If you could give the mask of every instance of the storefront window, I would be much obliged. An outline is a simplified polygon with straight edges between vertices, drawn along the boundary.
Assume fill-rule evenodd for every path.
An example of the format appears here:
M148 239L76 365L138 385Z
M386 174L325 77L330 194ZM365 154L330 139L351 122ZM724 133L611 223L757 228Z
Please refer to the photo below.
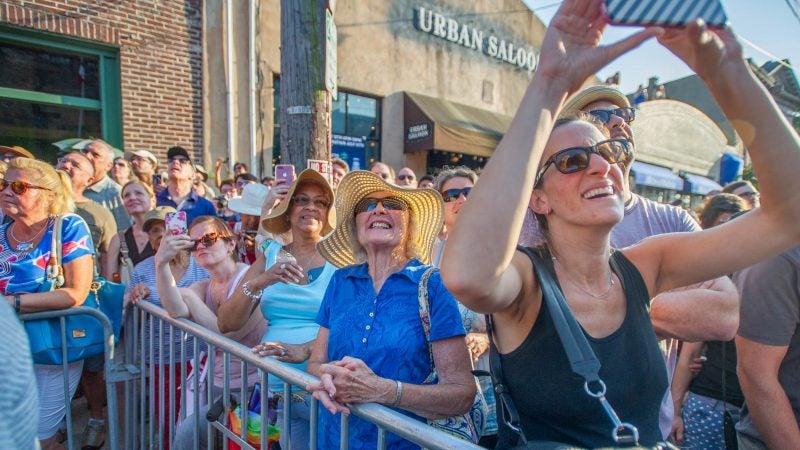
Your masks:
M332 131L332 154L348 162L352 170L365 169L372 161L380 159L380 99L351 93L339 91L337 100L333 101L331 121ZM274 91L273 101L274 111L273 164L280 164L280 80L276 77L273 83Z
M122 148L120 76L118 49L74 39L10 27L0 26L0 108L3 112L3 119L0 123L0 145L19 145L29 149L36 157L53 162L58 149L51 144L65 139L94 137L103 138L115 147Z

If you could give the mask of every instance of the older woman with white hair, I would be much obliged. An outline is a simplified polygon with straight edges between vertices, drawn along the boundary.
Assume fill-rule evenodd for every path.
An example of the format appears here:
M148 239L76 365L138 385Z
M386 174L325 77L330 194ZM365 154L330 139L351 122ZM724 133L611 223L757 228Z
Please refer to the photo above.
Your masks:
M356 171L346 174L338 187L336 200L337 228L317 246L326 259L341 268L334 274L317 316L320 327L308 366L309 372L320 377L320 381L307 387L326 408L319 412L318 448L334 448L340 440L340 417L335 413L348 411L346 404L376 402L396 408L402 413L418 420L465 414L474 401L476 389L456 301L445 288L436 272L429 272L431 246L442 225L443 207L441 197L434 190L421 190L398 187L369 172ZM377 427L357 417L351 417L349 435L351 448L373 446L377 439ZM387 448L413 448L417 446L390 434ZM424 300L417 294L425 273L429 277ZM427 313L420 314L421 303L426 303ZM434 368L439 378L432 381L430 377Z

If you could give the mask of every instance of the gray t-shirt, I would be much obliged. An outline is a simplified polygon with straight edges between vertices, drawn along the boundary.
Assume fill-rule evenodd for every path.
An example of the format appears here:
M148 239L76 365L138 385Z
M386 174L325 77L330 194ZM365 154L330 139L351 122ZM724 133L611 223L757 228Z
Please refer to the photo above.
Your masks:
M688 212L680 208L656 202L633 193L631 200L625 207L623 220L611 230L611 246L615 248L624 248L635 244L648 237L667 233L700 231L701 227ZM540 244L543 240L535 218L528 209L519 242L520 245L531 246ZM666 365L670 384L673 377L677 359L678 341L673 339L662 339L659 343ZM668 388L661 406L659 423L660 428L666 439L671 429L674 413L674 409L671 392Z
M5 298L0 295L0 328L3 332L3 345L0 345L0 386L0 449L37 449L37 428L39 420L39 409L36 379L34 375L32 359L27 335L21 323Z
M778 378L788 398L799 426L800 426L800 245L782 254L759 263L734 274L733 279L741 295L740 324L738 335L760 344L774 346L789 346L779 369ZM755 439L762 440L752 420L745 402L737 430Z
M114 181L109 176L104 176L103 179L86 188L84 192L84 196L106 207L112 214L116 223L118 230L123 230L129 228L132 224L132 220L125 209L121 197L121 186Z

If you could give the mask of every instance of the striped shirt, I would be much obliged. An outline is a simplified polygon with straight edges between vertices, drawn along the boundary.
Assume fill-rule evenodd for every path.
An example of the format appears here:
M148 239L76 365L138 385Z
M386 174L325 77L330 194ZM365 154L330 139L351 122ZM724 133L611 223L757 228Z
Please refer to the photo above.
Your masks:
M156 274L155 257L149 257L136 265L131 276L131 281L128 285L128 291L134 285L142 283L149 287L150 293L146 300L158 306L163 308L156 287ZM169 364L170 325L166 321L163 325L164 336L160 339L160 320L153 320L154 352L152 359L148 359L149 363L159 364L160 348L164 348L162 364ZM183 276L177 283L177 287L183 288L210 277L207 271L198 265L194 259L190 257L189 264ZM176 328L171 333L174 344L173 349L176 363L181 360L181 331ZM149 355L151 326L149 319L142 330L145 334L145 355ZM193 339L186 340L185 358L187 360L193 356Z

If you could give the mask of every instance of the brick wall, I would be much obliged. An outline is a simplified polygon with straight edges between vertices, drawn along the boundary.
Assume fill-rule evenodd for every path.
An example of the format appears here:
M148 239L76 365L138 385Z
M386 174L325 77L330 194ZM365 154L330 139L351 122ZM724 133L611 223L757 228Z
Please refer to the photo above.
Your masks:
M120 48L123 131L125 149L147 149L165 157L167 147L177 144L193 149L198 160L202 150L202 0L196 0L11 0L0 0L0 22L116 45Z

